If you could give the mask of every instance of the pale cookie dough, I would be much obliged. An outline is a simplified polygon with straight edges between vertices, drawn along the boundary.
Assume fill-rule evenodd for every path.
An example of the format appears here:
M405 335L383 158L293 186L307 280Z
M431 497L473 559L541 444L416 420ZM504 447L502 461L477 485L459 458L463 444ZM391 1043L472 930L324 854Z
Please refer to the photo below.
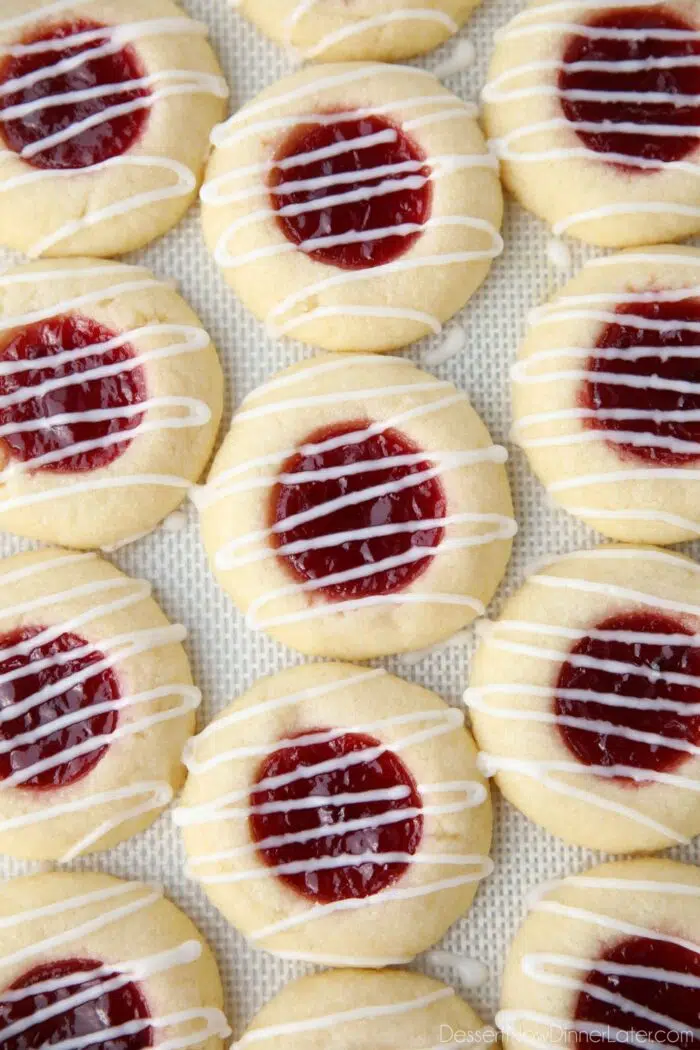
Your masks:
M482 613L503 575L515 530L502 447L495 445L464 394L400 359L360 355L348 357L321 356L290 368L246 398L217 457L206 486L195 495L201 514L203 538L215 576L245 614L248 624L307 654L360 659L423 648L450 636Z
M690 841L699 832L700 744L700 567L689 558L653 547L604 546L559 557L537 570L505 605L500 617L485 627L464 699L470 709L473 730L481 751L479 767L494 779L505 797L529 817L566 841L612 853L647 852Z
M514 940L506 964L500 1010L496 1020L503 1033L507 1050L575 1043L580 1034L593 1031L595 1042L604 1046L638 1043L672 1045L686 1040L698 1009L698 946L700 942L700 869L665 859L638 859L604 864L536 890L531 897L530 910Z
M302 59L326 62L369 60L392 62L406 59L431 51L457 32L478 4L480 0L355 0L349 5L346 0L232 0L234 7L243 13L271 38L283 46L294 50Z
M226 112L227 87L207 38L207 27L190 19L173 0L78 0L73 4L46 4L37 0L3 0L0 16L0 50L13 50L0 64L0 237L5 245L33 256L116 255L137 249L174 226L194 200L207 158L209 133ZM37 45L46 39L48 45L37 58ZM70 97L62 106L55 105L55 97ZM105 93L104 85L115 85L115 93Z
M194 712L200 701L182 644L186 631L182 625L170 623L150 596L151 588L146 581L129 578L96 554L47 549L17 555L0 563L0 852L23 858L68 861L81 854L110 847L146 828L168 804L183 782L182 750L194 729Z
M342 351L384 351L403 346L440 329L440 325L461 309L485 278L492 261L501 251L502 198L495 159L488 153L472 107L460 100L422 69L377 64L349 63L306 68L271 86L213 133L214 150L202 192L205 240L228 281L245 304L276 335L287 335L323 349Z
M623 541L668 544L699 537L700 533L700 250L661 245L591 261L550 303L534 311L513 372L514 439L525 451L533 469L554 499L565 509L609 537Z
M292 981L256 1015L238 1045L274 1046L282 1050L321 1050L329 1045L330 1037L336 1050L375 1050L379 1046L423 1049L447 1044L451 1031L462 1043L481 1042L488 1046L490 1033L471 1007L450 988L440 982L416 973L394 970L379 974L353 970L319 973Z
M111 547L149 532L184 500L191 485L199 479L213 448L222 409L223 379L216 351L196 315L170 285L156 279L145 267L87 259L29 263L0 275L0 528L30 538L77 548ZM41 366L27 370L29 359Z
M552 226L556 235L568 234L595 245L617 248L684 239L700 231L700 206L698 202L698 163L700 155L700 75L700 13L696 0L668 0L660 4L587 1L563 4L555 0L534 0L498 34L484 95L484 120L488 137L501 160L504 183L518 201Z
M337 966L381 966L407 961L436 942L472 902L479 880L490 873L491 807L487 785L475 767L476 751L461 710L448 707L436 694L384 672L348 664L324 663L297 667L263 679L214 720L188 747L185 758L190 774L175 819L183 829L191 876L199 881L217 908L257 946L283 956Z
M123 881L104 874L64 871L5 880L0 901L0 1032L5 1050L83 1042L91 1035L104 1042L105 1032L113 1029L111 1045L127 1050L137 1050L149 1046L176 1046L186 1050L221 1050L230 1030L222 1011L223 993L215 959L195 926L185 914L163 897L161 891L143 883ZM31 1010L27 1010L27 997L31 995Z

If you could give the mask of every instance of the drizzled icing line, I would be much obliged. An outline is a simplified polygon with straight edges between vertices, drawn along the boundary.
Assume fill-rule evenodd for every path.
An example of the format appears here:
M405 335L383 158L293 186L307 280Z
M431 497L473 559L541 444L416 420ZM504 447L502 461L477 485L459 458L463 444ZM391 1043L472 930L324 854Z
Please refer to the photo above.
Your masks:
M141 708L170 697L176 704L155 713L143 713L112 731L67 748L48 759L39 759L0 782L0 793L21 785L41 773L137 733L142 734L155 725L179 718L197 708L202 698L198 689L188 684L173 683L84 708L10 740L0 742L0 751L7 752L20 745L35 743L63 727L85 721L101 713ZM41 704L136 655L183 641L186 631L181 624L141 629L53 655L0 675L0 685L49 668L62 666L98 647L105 657L1 710L0 723L20 717ZM0 620L19 619L67 601L86 598L90 603L86 609L50 626L31 638L1 650L3 660L23 654L109 615L138 605L151 595L150 583L121 577L78 584L65 591L55 591L0 609ZM71 801L56 802L46 795L47 805L32 812L0 820L0 833L51 821L67 814L96 810L111 803L135 800L131 807L101 821L60 858L60 863L74 859L126 822L167 805L173 796L170 784L164 781L146 781L91 794ZM52 570L96 560L95 553L59 555L0 575L0 587L24 578L50 576Z
M430 314L405 307L352 304L320 306L294 314L294 310L326 290L425 267L445 266L491 260L503 252L503 240L494 224L471 215L438 216L421 225L406 223L366 232L356 231L310 239L297 245L273 242L269 246L240 254L232 254L228 244L239 230L268 222L277 215L298 215L415 189L468 167L497 171L497 159L489 154L458 153L370 168L352 174L293 180L293 170L313 161L328 150L316 150L268 163L235 167L205 184L201 192L202 202L216 208L238 201L251 201L251 211L228 225L219 238L213 255L221 267L231 269L276 256L300 251L310 253L318 249L460 226L484 235L488 243L484 248L439 252L402 259L363 270L347 271L311 283L278 302L265 320L273 335L288 335L304 323L326 317L365 316L417 321L436 333L442 328L440 319ZM473 115L475 109L448 94L408 97L368 108L329 114L311 113L269 118L268 114L342 84L349 84L386 71L383 65L368 64L348 72L326 76L274 98L250 104L212 133L212 143L222 149L229 149L242 139L308 123L320 125L355 121L365 116L405 111L412 117L401 124L405 131ZM292 177L274 188L274 194L339 186L339 192L319 200L284 206L277 213L269 205L270 192L264 177L274 169L292 172ZM385 142L395 141L398 133L390 129L334 145L334 156ZM393 72L414 78L431 75L408 66L392 66ZM437 112L414 118L416 108L438 106ZM361 188L363 182L382 178L378 186ZM224 189L243 181L242 189L232 191ZM361 185L345 190L341 186L349 182ZM428 167L429 175L421 174Z
M599 1001L616 1007L639 1021L663 1026L670 1031L694 1038L697 1032L685 1024L616 993L576 977L567 976L567 972L589 974L593 972L669 983L690 989L700 989L700 980L692 974L677 971L576 956L543 952L524 953L520 966L522 974L540 984L589 996ZM587 924L628 937L639 937L680 947L696 953L700 951L698 942L676 937L658 930L617 919L604 913L570 905L548 898L549 892L559 886L581 887L597 891L614 890L626 893L653 893L686 897L700 897L700 887L678 882L596 876L573 876L545 887L545 896L537 895L530 905L530 911L540 912ZM496 1015L496 1024L504 1034L538 1050L551 1050L552 1044L544 1037L521 1031L521 1023L526 1022L540 1024L547 1028L581 1034L602 1034L608 1039L629 1042L630 1032L613 1027L567 1018L553 1017L536 1010L515 1008L502 1010ZM654 1046L654 1042L635 1034L634 1043L648 1050Z
M228 88L222 77L195 70L169 69L120 83L79 90L62 95L47 95L26 104L12 107L0 113L0 121L20 118L56 104L58 98L73 104L107 94L113 96L149 87L149 95L124 103L116 103L86 119L74 122L60 132L46 137L17 153L8 149L0 150L0 165L29 158L57 144L71 140L89 128L97 127L115 117L158 105L164 99L180 95L206 94L219 98L228 98ZM48 67L0 85L0 97L12 94L16 90L52 79L69 70L74 70L94 59L114 54L127 44L149 37L165 35L206 36L209 32L205 25L182 16L133 22L29 45L7 44L0 46L0 54L19 55L41 51L61 51L93 40L105 42ZM143 168L164 172L164 184L159 188L135 193L102 208L88 210L84 216L61 224L30 247L27 253L30 257L40 256L67 238L101 223L143 208L148 205L191 195L196 189L199 174L173 158L153 155L115 157L80 169L79 175L98 175L116 168L128 170ZM39 182L75 178L75 171L46 169L0 178L0 193L10 192ZM22 15L0 20L0 34L17 31L73 6L60 1Z
M228 571L281 554L294 553L396 533L418 531L427 527L476 527L476 534L444 538L438 547L411 547L403 554L353 569L270 590L253 601L247 610L247 624L256 630L326 616L333 607L343 611L371 606L419 602L462 605L483 613L483 602L472 596L409 591L402 594L369 596L338 602L328 601L298 612L261 619L259 615L266 605L289 596L313 592L348 581L360 579L418 560L511 538L518 526L509 516L491 513L460 512L437 519L418 519L395 525L379 525L291 543L275 550L269 545L270 537L347 507L409 489L449 471L467 470L484 463L502 464L508 458L505 448L496 445L459 452L431 452L366 461L339 469L333 468L287 475L260 474L261 469L278 466L294 454L318 454L347 445L357 444L409 421L469 400L448 382L434 380L288 398L258 406L247 407L272 389L286 389L294 383L308 384L310 378L339 368L396 363L396 359L355 354L350 362L326 362L271 382L246 399L233 421L233 427L240 422L321 404L344 404L415 393L446 392L434 400L405 409L381 422L374 422L354 432L252 459L222 472L193 494L194 502L202 512L236 493L270 488L280 479L293 485L354 473L370 473L400 463L433 463L428 468L395 481L387 482L345 495L286 518L265 529L256 529L226 542L213 556L216 569Z
M133 981L146 981L151 977L194 962L201 956L202 948L200 941L188 940L169 950L137 959L102 966L84 973L44 981L19 990L0 992L0 1002L14 1002L39 994L51 994L69 985L79 989L56 1004L44 1007L0 1031L0 1039L9 1040L52 1017L59 1016ZM0 957L0 968L14 967L28 959L39 958L64 944L79 943L82 939L149 908L162 898L162 893L139 883L120 884L0 918L0 929L10 929L66 913L79 913L82 909L96 905L105 905L96 918L79 921L61 933L37 938L31 945ZM104 1042L151 1028L157 1031L184 1027L184 1031L167 1039L158 1039L159 1050L181 1050L200 1045L211 1037L225 1038L231 1031L222 1012L214 1008L201 1007L135 1021L107 1029L91 1037L91 1044ZM77 1050L85 1044L84 1037L61 1039L53 1045L59 1050ZM80 985L97 979L97 984L81 991ZM123 898L137 893L137 898L122 903Z

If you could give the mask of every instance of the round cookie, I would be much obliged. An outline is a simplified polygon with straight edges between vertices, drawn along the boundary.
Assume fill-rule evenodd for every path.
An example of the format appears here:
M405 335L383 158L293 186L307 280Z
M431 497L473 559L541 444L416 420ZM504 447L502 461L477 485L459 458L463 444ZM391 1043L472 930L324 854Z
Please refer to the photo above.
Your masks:
M341 966L381 966L407 961L436 942L472 902L479 880L490 873L491 809L488 788L475 766L476 752L461 711L447 706L436 694L384 672L348 664L324 663L291 668L263 679L211 723L187 748L188 779L175 820L183 829L190 871L222 913L257 946L285 957Z
M203 25L192 20L171 0L78 0L73 4L48 4L34 0L4 0L0 17L0 219L2 243L31 256L117 255L139 248L174 226L194 200L206 160L208 137L214 125L225 116L228 91Z
M610 1047L624 1043L634 1045L694 1045L700 994L700 869L665 859L639 859L601 865L543 888L515 938L506 963L500 1013L496 1016L507 1050L554 1046L561 1041Z
M357 0L349 7L345 0L233 0L234 5L270 37L281 45L297 52L302 59L329 62L368 60L390 62L404 60L433 50L458 31L478 4L478 0Z
M205 240L228 281L245 304L276 336L288 335L314 346L337 351L384 351L404 346L440 328L441 324L461 309L485 278L493 258L501 252L502 197L495 158L488 153L472 107L458 99L423 69L377 64L350 63L304 68L270 87L220 127L211 136L215 145L202 193Z
M663 246L632 251L591 261L550 303L534 312L513 373L514 439L523 447L536 474L561 506L611 538L633 542L668 544L699 537L700 529L700 251L690 248Z
M565 233L600 246L619 248L684 239L699 232L698 163L700 156L700 12L694 0L583 2L565 5L555 0L533 0L499 33L484 94L484 122L493 147L501 160L504 183L520 203L550 224L556 235Z
M168 803L183 781L182 750L194 729L194 711L200 702L181 643L187 633L182 625L170 623L151 597L147 581L131 579L95 554L46 549L3 559L0 568L0 852L23 858L68 861L83 853L112 846L149 826Z
M504 573L515 529L504 463L506 450L495 445L464 394L400 359L360 355L347 357L321 356L294 366L248 396L216 458L206 486L195 497L201 512L203 538L215 576L247 616L248 624L307 654L359 659L422 648L450 636L484 610Z
M465 695L480 753L479 768L495 779L504 796L533 820L569 842L612 853L647 852L690 841L700 830L697 800L700 773L700 566L687 557L650 547L608 546L561 556L530 576L487 629L472 664L470 686Z
M214 957L193 923L158 890L139 882L127 882L102 874L64 871L5 880L0 901L0 1028L3 1050L32 1050L55 1045L87 1045L90 1036L116 1050L142 1050L153 1045L195 1050L220 1050L230 1031L223 1013L223 993Z
M491 1030L485 1028L473 1009L450 988L440 982L412 972L393 970L379 974L360 970L318 973L292 981L258 1013L238 1044L242 1047L260 1043L264 1046L272 1040L279 1050L315 1050L328 1045L329 1029L333 1029L334 1045L340 1050L373 1050L379 1045L423 1048L441 1045L452 1031L460 1040L489 1043L494 1038Z
M0 276L0 528L32 539L79 548L107 547L125 542L150 531L180 504L200 476L211 454L222 410L223 380L215 349L196 315L170 285L157 280L145 267L82 259L27 263Z

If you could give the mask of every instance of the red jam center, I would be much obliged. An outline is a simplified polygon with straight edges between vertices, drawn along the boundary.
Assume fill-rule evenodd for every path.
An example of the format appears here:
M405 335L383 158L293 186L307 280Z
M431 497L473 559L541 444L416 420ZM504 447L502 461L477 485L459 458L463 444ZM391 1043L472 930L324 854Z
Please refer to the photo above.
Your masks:
M660 5L653 8L612 9L587 23L589 35L575 35L570 39L563 56L563 66L559 75L559 90L570 95L559 99L565 116L571 122L599 127L578 127L577 134L588 149L604 154L620 154L657 162L657 167L622 166L635 173L658 170L658 164L682 160L698 146L697 128L700 124L700 65L692 63L700 57L700 39L679 39L678 34L693 34L695 27ZM631 98L604 98L576 97L575 92L626 93ZM652 133L653 126L690 128L688 134ZM632 134L610 129L610 124L638 125ZM677 102L658 100L659 95L688 97ZM607 64L620 64L619 69L607 68ZM647 38L639 35L646 30L652 32ZM623 38L615 39L616 29Z
M421 149L405 132L384 117L371 116L329 124L303 125L293 130L276 153L269 183L272 203L285 237L320 262L352 271L389 263L406 252L421 234L420 228L429 220L432 197L429 166Z
M149 1020L150 1014L145 998L138 985L129 981L123 984L117 974L108 972L92 978L87 977L91 971L100 970L102 963L86 959L69 959L50 962L36 967L22 976L0 994L0 1044L3 1050L40 1050L75 1039L83 1039L95 1033L96 1039L87 1045L105 1050L142 1050L152 1045L152 1027L141 1027L138 1021ZM38 1011L51 1010L63 1002L67 1004L63 1010L36 1022L32 1020ZM109 1029L118 1029L128 1025L135 1029L104 1039L104 1032ZM111 990L97 992L107 982L119 984ZM2 1036L11 1026L16 1026L14 1035ZM59 988L48 986L48 982L62 982ZM87 1001L77 1002L78 996Z
M579 995L575 1010L575 1020L602 1027L603 1034L579 1035L577 1041L589 1045L641 1045L632 1038L615 1040L614 1031L634 1033L639 1037L643 1036L645 1045L685 1047L695 1050L700 1046L700 1041L688 1033L668 1032L683 1025L697 1031L700 1012L700 990L677 982L688 977L700 978L700 954L678 945L644 937L633 937L620 942L600 956L600 962L621 967L639 967L667 971L674 978L666 980L651 976L604 973L595 968L585 978L585 983L670 1019L668 1025L636 1015L614 1003L605 1002L586 991ZM611 1038L604 1038L609 1028Z
M696 646L662 638L641 642L628 637L600 637L598 632L631 632L635 634L688 636L692 633L679 621L657 613L633 612L612 617L595 626L596 636L588 635L575 644L568 661L562 665L556 687L554 707L557 716L605 722L613 726L695 744L700 743L700 715L684 715L681 708L686 704L700 704L700 649ZM653 743L629 739L602 728L592 730L560 725L559 731L568 748L582 764L607 767L622 766L667 773L672 772L689 757L688 752ZM569 699L559 693L563 690L579 690L594 694L608 694L615 698L635 697L638 703L624 707L582 699ZM645 702L662 700L681 706L680 710L656 710L642 707ZM630 666L630 670L575 665L592 661L612 661ZM697 680L697 685L678 680L678 675Z
M0 119L3 137L8 148L19 154L30 164L39 169L80 169L120 156L131 148L141 136L148 120L148 101L133 108L134 103L151 98L147 87L127 88L146 74L134 49L130 45L119 47L110 45L111 29L98 23L82 19L45 27L18 42L24 53L9 56L0 65ZM75 37L76 43L55 46ZM37 145L43 142L46 146L35 152ZM60 71L52 72L60 64Z
M438 547L444 535L443 527L421 523L444 519L447 503L441 482L435 477L412 483L409 479L432 469L429 461L381 465L388 457L412 457L421 452L404 434L392 429L318 452L313 448L345 435L352 435L371 426L367 420L354 422L320 429L308 436L301 451L286 461L280 474L288 476L274 487L271 506L273 540L287 568L299 582L316 581L339 573L354 572L356 577L318 589L330 600L339 601L394 593L410 585L430 564L430 556L373 570L386 559L399 559L417 549ZM299 515L318 511L326 504L329 510L309 519L280 528L280 524ZM333 471L332 475L314 479L320 471ZM343 535L336 544L328 540L336 533ZM367 499L358 497L364 490L372 490ZM333 502L348 497L342 507ZM357 463L367 468L352 472Z
M127 450L131 440L115 441L113 436L132 431L143 421L143 413L128 414L128 409L146 400L145 372L141 366L134 367L135 350L126 344L101 352L99 346L116 338L113 332L90 319L77 315L56 317L19 330L0 351L0 425L5 431L2 440L10 457L28 464L43 456L53 457L36 468L57 472L84 472L106 467ZM28 389L46 384L36 396L20 399ZM90 413L104 414L104 418L83 418L65 419L66 414L81 417ZM85 379L73 378L97 370L108 373ZM26 367L31 361L38 361L37 367ZM17 432L5 429L18 424ZM94 345L95 352L83 352ZM55 364L49 359L61 355ZM15 402L10 404L4 400L9 397Z
M84 674L90 667L105 660L105 655L92 646L72 658L68 655L74 650L88 647L86 640L75 633L63 633L53 640L26 644L48 628L34 626L19 628L0 637L0 780L4 780L28 770L36 764L56 759L72 748L86 746L97 737L110 734L117 728L118 714L114 709L88 716L92 706L108 704L121 698L118 680L111 668L101 668L93 674ZM107 744L50 766L18 784L21 788L46 789L65 787L83 778L96 766L107 750ZM66 719L65 724L45 734L41 731L60 719ZM39 703L23 704L35 698L42 689L50 694ZM37 739L18 740L26 734L39 734ZM3 656L8 650L20 647L19 651ZM13 705L21 705L20 712L13 713Z
M660 444L611 441L610 445L624 459L632 458L662 465L680 465L700 455L700 449L684 452L679 442L700 443L700 299L687 299L679 302L659 302L627 304L619 307L620 322L607 325L596 344L597 350L613 349L623 351L618 357L593 353L586 366L586 372L611 374L621 379L587 379L582 387L580 401L583 408L595 410L596 416L584 421L587 429L641 433L657 440ZM600 413L615 413L635 416L634 412L666 414L649 418L606 418ZM669 413L699 413L696 419L672 418ZM624 317L631 314L642 321L626 325ZM658 389L675 383L681 389Z
M385 854L415 854L422 838L423 816L393 817L394 813L422 808L422 800L412 776L399 757L370 735L348 732L314 743L284 745L267 757L257 773L256 786L268 782L250 794L250 828L260 856L268 866L297 865L303 870L277 870L278 877L297 892L322 904L373 895L395 883L408 868L407 860L380 860ZM330 734L332 729L308 729L296 737ZM358 854L358 862L334 865L334 859L347 857ZM298 800L318 800L318 806L293 805ZM264 841L282 835L287 841L261 845ZM322 835L305 838L304 833L322 829ZM304 767L314 767L316 771L304 776ZM358 801L349 800L348 795L357 795ZM269 778L280 778L279 784Z

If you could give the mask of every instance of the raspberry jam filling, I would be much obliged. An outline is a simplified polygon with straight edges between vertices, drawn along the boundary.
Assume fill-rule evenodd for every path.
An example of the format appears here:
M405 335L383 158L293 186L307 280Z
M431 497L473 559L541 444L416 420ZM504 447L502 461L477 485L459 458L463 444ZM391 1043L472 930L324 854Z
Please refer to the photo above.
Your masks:
M658 613L632 612L611 617L595 626L596 636L587 635L574 645L568 660L562 665L556 686L554 708L556 716L604 722L613 727L650 734L695 745L700 744L700 714L683 714L683 705L700 705L700 647L682 642L684 636L692 637L691 632L679 621ZM592 729L559 725L561 737L571 752L582 764L610 768L618 766L664 773L671 773L690 757L688 752L652 742L629 739L604 728ZM635 698L629 707L578 699L569 699L564 689L609 695L615 698ZM628 665L630 669L599 666L602 661ZM621 637L600 637L600 632L628 632ZM653 709L650 702L667 701L667 709ZM648 642L632 637L640 634L657 636ZM668 710L669 700L676 708Z
M78 315L65 315L31 325L18 331L0 350L0 425L4 432L1 442L10 458L31 464L40 457L51 457L44 463L37 463L35 469L66 473L80 473L106 467L126 451L131 442L127 435L142 423L143 413L128 413L129 408L145 401L147 395L144 369L131 363L136 356L133 348L126 343L100 353L99 345L116 339L115 333L92 320ZM36 396L26 398L26 391L34 387L43 387ZM98 371L96 376L75 381L73 377ZM124 433L125 441L115 441L113 436ZM37 361L37 367L26 367L31 361ZM94 345L96 352L83 352ZM96 411L105 418L93 418ZM8 429L16 423L18 431ZM66 419L67 414L78 418Z
M666 971L673 975L673 980L664 980L652 973L648 976L616 972L606 973L594 968L585 978L585 983L606 993L639 1005L644 1012L642 1016L613 1002L606 1002L588 992L582 992L577 999L574 1017L576 1021L601 1026L604 1036L578 1033L577 1042L590 1046L604 1044L618 1047L623 1043L634 1046L682 1046L697 1050L700 1041L691 1034L671 1030L683 1026L697 1031L700 1012L700 990L680 981L700 978L700 954L679 945L645 937L633 937L620 942L600 955L599 961L617 968L638 967ZM643 1041L635 1042L633 1037L615 1039L615 1031L643 1036ZM669 1018L668 1025L649 1018L648 1012ZM610 1029L609 1038L605 1038L605 1029ZM675 935L683 936L682 930Z
M611 357L598 353L591 356L586 366L586 372L613 374L618 380L588 378L583 385L579 399L582 408L593 410L597 415L583 421L586 428L609 432L636 432L660 441L659 445L648 443L634 444L610 440L609 445L623 458L670 466L684 464L700 455L700 450L684 452L679 442L700 443L700 299L686 299L679 302L658 302L625 304L616 309L621 321L606 326L596 344L596 350L616 349L624 353ZM698 412L698 419L673 419L670 414ZM649 418L624 418L636 411L654 415ZM644 320L630 324L625 323L625 314ZM658 385L675 384L681 389L659 389ZM616 414L619 418L606 418L605 413ZM692 384L697 384L698 392L692 393ZM627 386L624 377L631 377ZM651 327L642 326L647 320ZM652 352L658 346L658 355Z
M152 1045L152 1028L148 1025L142 1028L138 1022L149 1020L150 1014L145 998L137 983L125 981L110 990L98 992L99 987L119 980L117 973L109 972L90 978L89 973L101 970L102 963L87 959L68 959L49 962L38 966L23 975L0 994L0 1034L13 1027L15 1033L1 1038L2 1050L39 1050L78 1039L85 1046L99 1046L101 1050L142 1050ZM74 1002L61 1011L58 1005L71 999L86 998L89 990L94 990L88 1001ZM31 1020L41 1010L52 1014L36 1021ZM110 1038L104 1039L106 1030L117 1029ZM95 1042L88 1042L88 1037L95 1034ZM120 1035L118 1029L127 1029Z
M140 139L148 121L148 104L140 101L150 99L151 91L146 87L127 87L145 76L146 72L132 46L111 45L112 29L97 22L81 19L51 25L23 38L15 48L23 53L9 55L0 65L0 127L6 146L37 169L82 169L124 154Z
M107 751L108 744L57 763L51 762L71 749L87 746L94 738L113 733L118 723L117 711L108 709L89 717L92 706L110 704L120 698L119 680L111 669L102 667L90 675L89 668L105 660L105 655L76 633L63 633L52 640L30 641L49 629L42 626L25 626L0 636L0 781L19 775L40 763L49 764L18 784L21 788L46 790L65 787L85 777L98 763ZM67 721L56 729L45 731L59 719ZM33 704L41 690L46 692L46 698ZM73 658L69 654L79 648L80 653Z
M315 742L287 744L270 754L261 765L250 799L250 830L263 862L277 870L278 877L296 892L321 904L374 895L395 883L407 869L409 861L373 861L371 857L397 853L414 855L419 847L423 830L423 817L419 814L401 817L402 811L420 809L423 803L413 777L399 757L370 735L314 728L295 735L299 738L322 737ZM272 837L284 836L287 842L266 846L261 844ZM319 804L310 807L293 803L312 799ZM282 865L298 866L301 870L279 870ZM350 855L357 855L358 863L344 863ZM356 795L359 801L348 800L348 795ZM305 766L315 770L303 775Z
M272 493L271 514L272 539L286 568L300 582L316 581L341 573L354 573L353 577L318 589L328 600L339 601L396 593L411 584L430 564L431 556L410 561L411 551L438 547L445 529L430 523L446 517L446 497L440 480L434 476L411 484L410 478L432 470L428 461L380 465L390 457L420 456L422 451L398 430L388 429L360 440L333 441L365 431L372 424L362 420L319 429L307 437L301 450L282 464L281 476ZM375 567L389 558L399 561L380 570ZM329 541L335 533L340 534L337 544ZM361 492L371 490L369 497L361 500ZM352 470L358 463L367 469ZM333 447L315 450L326 443ZM319 509L328 504L328 512Z
M348 270L363 269L389 263L405 253L417 239L430 216L432 199L430 168L420 147L403 130L382 116L369 116L330 124L303 125L295 128L278 149L268 184L278 222L285 236L317 261Z
M658 171L658 164L682 160L697 147L699 139L696 128L700 125L700 65L692 63L700 56L700 39L681 39L679 35L695 33L695 27L660 5L652 8L625 8L608 11L587 22L589 35L574 35L566 47L558 83L560 92L569 94L560 100L564 115L573 123L599 126L576 128L576 133L587 148L601 154L620 154L655 162L656 166L620 165L632 173ZM626 93L630 99L576 97L575 92ZM635 124L641 130L628 133L610 129L610 125ZM682 128L680 135L669 129ZM654 133L654 125L663 133ZM681 133L687 125L688 135Z

